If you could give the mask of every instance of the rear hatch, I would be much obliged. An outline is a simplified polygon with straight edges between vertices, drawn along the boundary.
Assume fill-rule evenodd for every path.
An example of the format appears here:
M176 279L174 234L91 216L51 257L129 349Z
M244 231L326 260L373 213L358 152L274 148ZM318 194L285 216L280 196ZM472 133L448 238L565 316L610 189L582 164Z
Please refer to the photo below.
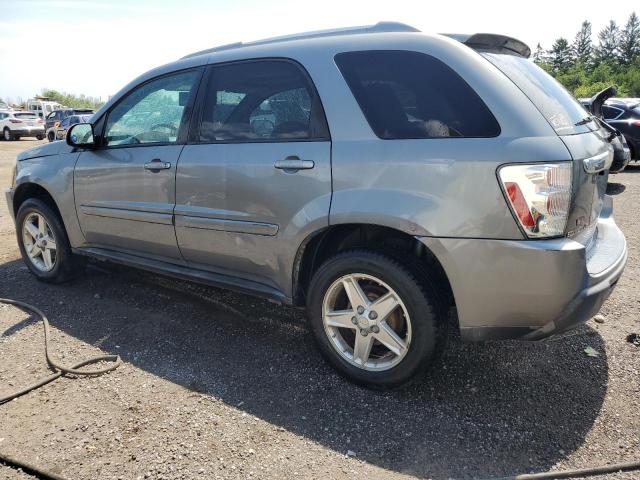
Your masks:
M595 238L597 222L601 212L608 179L608 170L613 157L612 148L606 139L607 134L585 108L557 81L527 58L514 52L497 51L493 49L479 52L515 83L518 87L533 103L563 141L574 160L573 171L573 187L571 207L567 222L566 235L589 247Z
M21 121L27 125L28 126L34 126L38 125L38 122L39 118L36 114L28 112L17 112L12 115L16 118L16 119Z

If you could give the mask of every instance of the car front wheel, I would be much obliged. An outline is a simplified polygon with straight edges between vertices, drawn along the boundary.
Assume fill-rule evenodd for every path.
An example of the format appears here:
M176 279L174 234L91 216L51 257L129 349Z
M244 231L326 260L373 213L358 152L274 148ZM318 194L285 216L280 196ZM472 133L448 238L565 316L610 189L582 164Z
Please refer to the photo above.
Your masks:
M27 200L20 206L16 218L16 225L19 246L24 262L32 273L40 280L52 283L58 283L68 280L81 273L84 263L82 259L73 254L63 225L57 213L45 203L38 199L32 198Z
M3 130L3 136L4 140L9 141L13 140L14 137L11 131L8 127L5 127Z
M425 278L406 265L389 256L367 250L354 250L339 254L325 262L318 270L311 281L308 298L308 313L312 332L323 355L336 370L350 380L368 387L383 389L397 387L407 383L419 376L433 361L440 341L439 314L437 299Z

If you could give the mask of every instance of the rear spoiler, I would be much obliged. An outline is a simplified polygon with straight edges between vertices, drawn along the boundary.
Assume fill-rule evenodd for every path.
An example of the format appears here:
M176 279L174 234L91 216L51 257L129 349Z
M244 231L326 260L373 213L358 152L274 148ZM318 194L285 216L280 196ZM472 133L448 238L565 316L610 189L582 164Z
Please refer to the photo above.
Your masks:
M523 42L514 38L502 35L494 34L478 33L476 34L443 34L443 35L461 42L473 49L477 50L494 51L492 52L515 54L525 58L529 58L531 54L530 48Z

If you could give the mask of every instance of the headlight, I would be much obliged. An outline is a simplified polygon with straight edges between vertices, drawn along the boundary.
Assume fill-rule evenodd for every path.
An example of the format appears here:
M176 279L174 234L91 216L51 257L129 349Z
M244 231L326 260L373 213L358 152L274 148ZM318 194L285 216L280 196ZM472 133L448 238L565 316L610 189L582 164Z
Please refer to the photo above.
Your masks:
M499 168L499 178L502 183L506 198L514 214L528 237L534 238L560 236L564 233L568 216L571 198L572 174L572 163L567 161L562 163L509 165Z

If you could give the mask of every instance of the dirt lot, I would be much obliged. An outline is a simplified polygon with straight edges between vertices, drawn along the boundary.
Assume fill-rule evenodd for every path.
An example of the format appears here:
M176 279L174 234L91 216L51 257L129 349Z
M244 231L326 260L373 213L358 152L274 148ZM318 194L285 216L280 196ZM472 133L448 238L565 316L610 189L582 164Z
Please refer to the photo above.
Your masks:
M438 369L409 389L388 393L376 393L353 386L337 377L318 355L299 312L244 296L120 268L96 265L82 279L57 287L36 282L21 261L4 199L0 199L0 295L36 304L50 316L58 359L69 364L98 352L119 353L126 362L113 373L96 378L65 378L0 407L0 451L48 468L70 479L313 478L482 478L549 469L579 467L640 459L640 349L624 340L632 332L640 333L638 281L640 266L640 166L612 178L611 193L615 193L616 219L627 235L631 255L625 274L603 310L604 323L591 322L563 337L539 344L511 342L466 344L454 340ZM7 393L48 373L43 356L42 324L15 308L0 305L0 393ZM26 139L18 142L0 142L0 186L10 183L10 165L17 152L37 143ZM0 464L0 478L21 479L33 477ZM617 479L639 478L638 472L608 476ZM585 355L584 349L590 346L600 354L596 358Z

